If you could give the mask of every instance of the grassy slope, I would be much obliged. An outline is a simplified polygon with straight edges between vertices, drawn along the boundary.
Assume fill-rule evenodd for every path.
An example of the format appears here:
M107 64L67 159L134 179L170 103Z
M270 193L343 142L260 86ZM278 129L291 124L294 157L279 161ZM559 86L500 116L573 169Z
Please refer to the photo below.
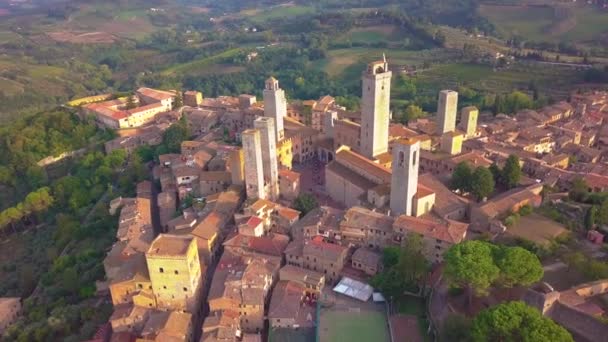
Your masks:
M314 8L307 6L276 6L264 11L259 11L243 12L243 14L248 15L252 21L259 23L263 23L269 20L301 15L310 14L314 12Z
M587 42L601 38L608 33L608 12L602 11L594 7L588 6L573 6L571 9L575 17L576 23L573 27L568 27L563 31L551 32L549 29L553 26L560 23L563 19L556 17L554 9L550 7L503 6L499 5L482 4L479 8L479 14L483 16L496 25L498 31L506 36L519 35L534 41L554 41Z

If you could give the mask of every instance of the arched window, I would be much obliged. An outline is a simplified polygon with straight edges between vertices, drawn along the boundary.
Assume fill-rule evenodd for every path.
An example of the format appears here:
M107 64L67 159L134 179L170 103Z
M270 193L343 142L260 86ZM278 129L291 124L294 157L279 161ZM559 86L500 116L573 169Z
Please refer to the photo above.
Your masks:
M412 164L414 166L416 166L417 155L417 151L414 151L413 155L413 159Z
M402 167L404 166L404 153L405 152L401 151L399 153L399 159L398 157L399 162L399 166Z

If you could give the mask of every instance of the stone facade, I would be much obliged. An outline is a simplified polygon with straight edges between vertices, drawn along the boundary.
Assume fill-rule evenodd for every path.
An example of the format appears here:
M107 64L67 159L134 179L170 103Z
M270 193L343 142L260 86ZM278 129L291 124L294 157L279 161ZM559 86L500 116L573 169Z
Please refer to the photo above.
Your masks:
M360 137L361 147L361 153L368 158L372 159L376 156L384 153L388 151L388 133L390 117L390 92L392 72L388 68L388 64L385 57L382 61L370 63L363 75L363 89L361 111L361 133Z

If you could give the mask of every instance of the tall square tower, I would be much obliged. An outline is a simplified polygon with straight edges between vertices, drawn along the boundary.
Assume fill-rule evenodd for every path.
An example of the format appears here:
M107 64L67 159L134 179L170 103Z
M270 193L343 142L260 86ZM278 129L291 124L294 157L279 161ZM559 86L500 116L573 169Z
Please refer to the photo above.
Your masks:
M279 82L274 77L270 77L265 83L265 88L263 92L264 108L264 116L266 117L273 118L275 122L275 137L278 142L284 139L284 129L283 120L287 113L287 102L284 90L279 87Z
M272 201L277 200L279 195L278 172L277 151L275 133L274 119L267 117L258 117L254 122L254 128L260 131L264 180L268 187L269 196Z
M477 123L479 111L475 106L470 106L462 108L461 113L461 120L460 127L465 131L466 138L470 138L475 136L477 129Z
M200 291L201 277L201 268L196 241L192 237L164 234L160 234L152 243L145 255L153 291L159 309L180 310L196 314Z
M439 94L438 104L437 109L437 122L438 130L437 134L440 136L445 133L454 131L456 124L457 109L458 103L458 94L456 91L448 90L442 90Z
M392 72L388 70L388 64L385 57L383 60L370 63L363 74L362 91L361 122L360 145L361 154L371 159L376 156L388 151L388 143L390 112L390 92Z
M266 195L264 183L263 164L260 131L256 129L249 129L242 132L242 136L243 150L245 162L244 169L245 173L246 193L248 198L257 199L255 198L265 199Z
M392 165L392 175L391 182L390 203L391 215L397 216L403 214L412 215L414 197L417 192L418 186L419 155L420 153L420 142L414 139L401 139L393 146L392 153L393 158Z

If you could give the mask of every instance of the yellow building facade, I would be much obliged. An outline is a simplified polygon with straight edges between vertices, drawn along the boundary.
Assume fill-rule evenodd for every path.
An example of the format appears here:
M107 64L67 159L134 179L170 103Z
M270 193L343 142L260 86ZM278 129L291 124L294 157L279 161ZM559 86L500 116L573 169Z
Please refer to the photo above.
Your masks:
M197 245L195 239L191 237L161 234L154 240L146 254L146 259L152 287L158 308L176 310L182 310L193 313L198 311L197 305L202 277Z

